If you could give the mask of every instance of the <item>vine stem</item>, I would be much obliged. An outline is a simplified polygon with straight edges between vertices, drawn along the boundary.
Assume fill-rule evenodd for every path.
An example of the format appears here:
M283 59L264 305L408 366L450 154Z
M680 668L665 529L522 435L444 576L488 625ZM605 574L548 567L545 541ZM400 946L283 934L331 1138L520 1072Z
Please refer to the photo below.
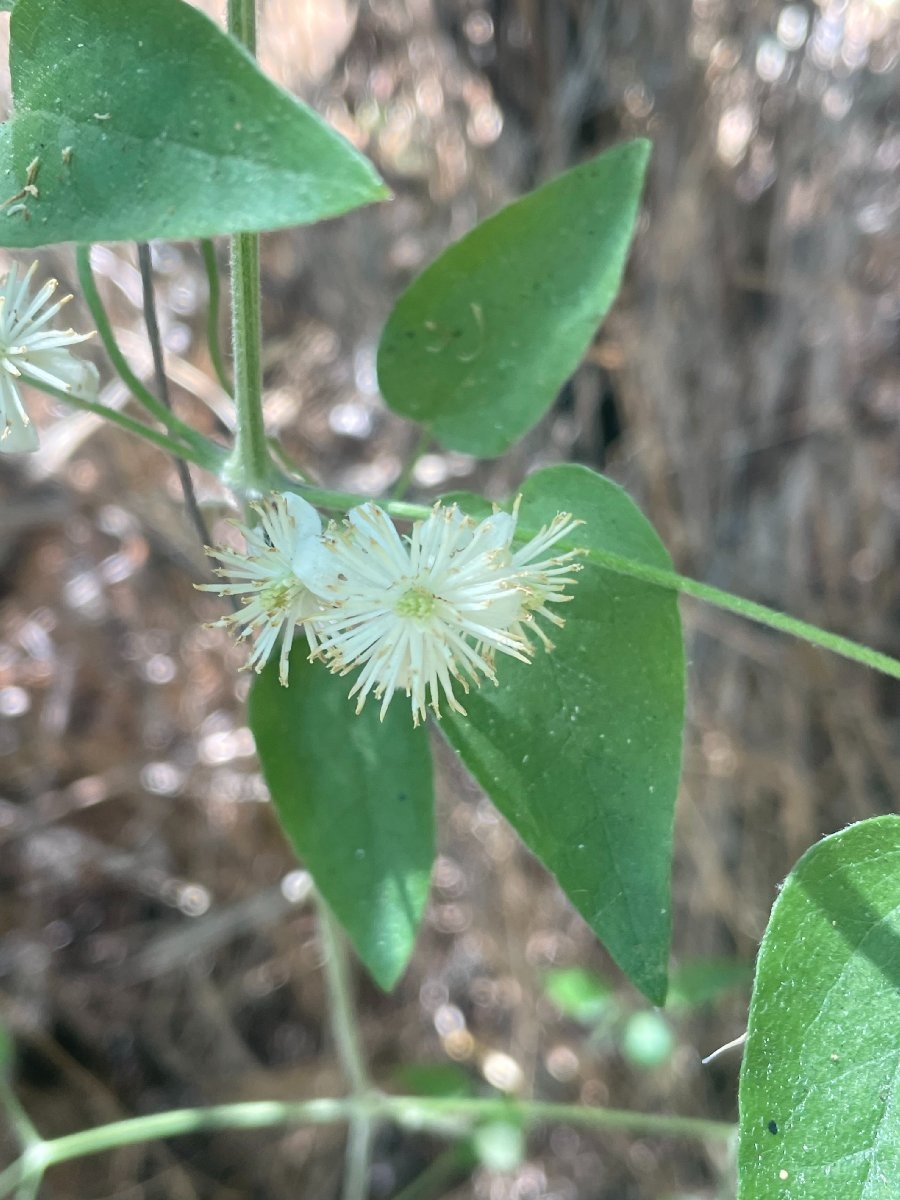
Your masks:
M172 407L165 366L162 338L157 315L153 281L152 257L149 243L139 242L138 255L145 320L153 361L157 396L169 411ZM210 545L211 538L198 502L189 466L184 460L176 456L174 461L189 518L199 536L201 545Z
M208 348L212 365L221 387L228 395L232 395L232 386L223 362L219 337L220 281L215 246L212 239L201 239L201 251L208 282L207 331Z
M324 970L329 1003L329 1018L339 1060L351 1089L352 1096L365 1097L374 1090L367 1068L355 1014L350 973L350 960L346 939L337 921L323 900L318 898L319 927L324 957ZM368 1180L374 1124L370 1114L360 1113L351 1119L347 1138L343 1200L365 1200L368 1190Z
M293 1124L336 1124L360 1118L389 1120L406 1129L453 1138L464 1136L474 1125L496 1121L517 1122L527 1127L542 1124L569 1124L601 1131L623 1131L645 1136L682 1137L731 1142L737 1127L720 1121L539 1101L401 1096L370 1092L339 1099L321 1099L298 1102L250 1102L177 1110L119 1121L39 1143L28 1148L22 1157L0 1174L0 1200L53 1165L146 1141L222 1130L267 1128Z
M412 482L416 466L432 441L430 430L423 428L397 480L391 493L391 500L402 501L406 495Z
M234 390L237 422L234 448L224 467L223 480L244 497L259 497L272 490L277 472L271 457L265 432L262 403L259 237L255 234L239 233L231 237L232 337L234 368Z
M244 498L259 497L274 489L279 472L272 459L265 432L262 404L261 329L259 244L258 234L238 233L230 238L231 274L232 340L235 398L237 422L234 448L224 467L223 480ZM255 0L227 0L227 30L253 56L256 48L256 21Z
M324 970L330 1005L332 1026L338 1057L352 1091L356 1094L364 1094L370 1091L372 1086L366 1066L354 1011L350 973L350 963L346 940L337 921L323 900L319 897L318 908L320 935L324 956Z
M900 660L862 644L761 604L661 567L597 548L579 548L574 542L559 542L558 552L581 549L584 560L614 573L639 580L665 590L677 592L775 630L793 636L886 675L900 679ZM356 495L298 484L283 476L278 485L281 490L297 492L311 503L326 510L341 512L361 503L363 498ZM429 516L430 507L384 499L378 503L393 516L405 520L416 520ZM527 540L539 532L520 524L517 529L517 537Z
M76 250L76 266L81 290L95 323L100 338L114 368L137 401L174 436L200 453L214 444L179 418L149 391L132 370L118 344L112 326L96 285L90 260L90 245L77 245ZM108 410L102 410L105 416Z
M182 443L108 406L76 396L42 380L37 380L23 371L20 376L21 382L37 390L52 396L79 410L93 413L113 423L174 456L217 474L225 458L225 451L214 443L202 437L200 445Z

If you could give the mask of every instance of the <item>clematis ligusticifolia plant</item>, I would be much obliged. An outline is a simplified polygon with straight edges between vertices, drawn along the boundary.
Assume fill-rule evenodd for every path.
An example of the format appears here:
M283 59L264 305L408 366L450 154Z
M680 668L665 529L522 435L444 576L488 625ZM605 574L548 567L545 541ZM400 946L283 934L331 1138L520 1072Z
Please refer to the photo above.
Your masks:
M466 693L486 680L497 685L496 655L503 654L528 663L536 652L532 632L546 651L554 647L538 620L561 627L563 618L547 606L568 602L579 566L577 548L548 556L553 546L570 535L582 522L563 512L520 548L513 549L519 504L510 513L498 511L478 522L454 505L436 504L426 518L415 521L409 534L402 537L386 510L371 501L353 508L340 526L332 521L324 532L317 509L296 494L277 494L254 508L260 524L241 528L246 549L208 548L208 553L222 564L215 570L225 581L201 589L241 598L241 608L215 622L255 641L246 666L261 672L280 638L279 679L288 684L289 658L296 626L303 625L312 659L320 660L335 674L360 673L350 692L360 713L370 695L379 702L382 720L398 690L409 697L414 725L425 719L429 708L439 718L442 705L465 716L454 687Z

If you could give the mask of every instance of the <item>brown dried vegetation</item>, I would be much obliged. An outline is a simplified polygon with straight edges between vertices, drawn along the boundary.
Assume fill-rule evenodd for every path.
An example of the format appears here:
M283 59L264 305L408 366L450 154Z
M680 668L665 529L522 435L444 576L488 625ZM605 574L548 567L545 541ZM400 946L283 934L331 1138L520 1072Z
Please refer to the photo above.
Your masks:
M319 228L264 239L267 407L271 426L304 467L331 485L377 494L397 477L416 432L386 412L377 394L373 347L393 296L442 245L514 194L624 135L647 133L655 142L649 189L625 291L584 364L548 419L503 461L482 465L433 449L415 472L420 496L463 484L505 495L531 466L572 458L601 467L631 490L662 534L681 570L898 653L897 555L900 371L891 341L900 311L898 39L890 5L858 0L783 5L777 0L565 0L377 0L329 5L267 0L260 43L266 70L302 94L378 162L396 200ZM296 867L270 813L245 722L241 655L202 623L217 616L217 604L191 587L208 569L184 515L170 463L95 421L35 403L47 426L41 456L0 467L0 980L3 1022L18 1039L17 1087L44 1135L168 1107L225 1100L337 1094L342 1084L325 1030L315 926ZM398 1063L457 1061L481 1083L500 1053L517 1063L522 1087L545 1097L730 1118L735 1114L737 1057L701 1069L698 1057L743 1029L746 992L674 1020L678 1046L667 1066L646 1072L553 1011L539 984L547 967L583 964L616 978L601 950L489 805L440 752L440 856L427 924L409 974L391 998L360 979L361 1025L377 1078L388 1084ZM690 717L677 837L675 960L714 955L751 961L780 878L819 835L896 805L898 685L712 610L684 604L691 668ZM342 1132L304 1129L201 1137L119 1152L50 1173L43 1197L330 1199L340 1187ZM552 1129L535 1136L519 1171L461 1173L428 1196L572 1200L728 1196L729 1165L700 1147ZM203 342L204 280L191 247L158 247L157 264L170 371L179 410L210 430L225 431L230 415L212 379ZM124 346L149 380L131 251L117 246L100 264ZM384 1131L377 1144L371 1197L393 1197L442 1151L437 1144ZM198 477L199 494L218 533L225 500L216 482ZM54 252L41 260L71 284L72 259Z

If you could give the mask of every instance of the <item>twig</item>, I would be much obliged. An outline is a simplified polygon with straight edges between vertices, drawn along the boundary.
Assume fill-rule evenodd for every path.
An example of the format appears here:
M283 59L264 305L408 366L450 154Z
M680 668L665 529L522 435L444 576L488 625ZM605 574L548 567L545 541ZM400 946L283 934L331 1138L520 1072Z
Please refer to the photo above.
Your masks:
M168 410L172 410L165 369L153 284L152 262L149 244L141 241L138 245L138 257L142 288L143 309L153 359L156 388L159 398ZM198 504L189 466L183 459L175 457L174 462L184 497L186 508L203 546L210 545L211 539L207 525Z

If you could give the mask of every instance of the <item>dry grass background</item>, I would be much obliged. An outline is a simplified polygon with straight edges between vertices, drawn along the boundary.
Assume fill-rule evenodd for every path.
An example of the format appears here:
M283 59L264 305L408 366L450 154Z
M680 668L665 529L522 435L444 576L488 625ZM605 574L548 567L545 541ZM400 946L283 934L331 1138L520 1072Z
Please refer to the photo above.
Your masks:
M656 143L645 207L623 296L555 411L506 459L483 466L434 449L418 465L415 488L422 497L463 484L505 495L530 467L571 458L604 468L636 496L684 571L900 654L897 523L900 506L900 370L893 341L900 309L898 6L885 0L755 0L372 0L368 3L262 0L261 57L268 72L309 100L374 159L397 194L393 203L317 228L264 239L267 414L304 468L333 485L376 494L396 477L416 435L379 402L373 364L379 326L400 288L441 246L511 196L620 137L645 132ZM218 609L191 587L207 571L166 460L124 436L36 401L46 427L42 456L0 465L0 1017L18 1039L17 1087L42 1132L54 1135L125 1115L208 1101L334 1094L341 1086L323 1017L318 944L302 881L270 813L245 723L240 656L204 624ZM427 922L411 969L392 998L359 979L362 1029L378 1078L387 1084L401 1062L460 1063L477 1083L515 1062L522 1086L546 1097L730 1118L735 1114L737 1058L700 1068L698 1056L741 1032L748 996L736 992L674 1021L678 1047L665 1067L643 1071L554 1011L540 988L547 967L581 964L618 978L581 923L474 787L440 754L440 855ZM721 614L685 603L690 669L690 717L677 833L675 961L713 955L751 961L780 879L812 841L854 819L895 809L900 697L896 684ZM45 1200L186 1198L331 1199L340 1187L341 1131L295 1130L199 1137L72 1164L47 1176ZM479 1168L412 1195L490 1200L632 1200L729 1196L729 1165L703 1147L552 1129L533 1137L523 1167L503 1174ZM211 431L229 425L203 346L204 281L193 248L158 246L156 256L168 360L179 409ZM132 248L112 247L97 261L124 345L149 379ZM437 1143L385 1131L378 1141L371 1197L394 1197L442 1153ZM226 515L217 483L196 479L213 527ZM50 251L41 260L69 286L75 271L68 252ZM640 1004L616 981L625 1008Z

